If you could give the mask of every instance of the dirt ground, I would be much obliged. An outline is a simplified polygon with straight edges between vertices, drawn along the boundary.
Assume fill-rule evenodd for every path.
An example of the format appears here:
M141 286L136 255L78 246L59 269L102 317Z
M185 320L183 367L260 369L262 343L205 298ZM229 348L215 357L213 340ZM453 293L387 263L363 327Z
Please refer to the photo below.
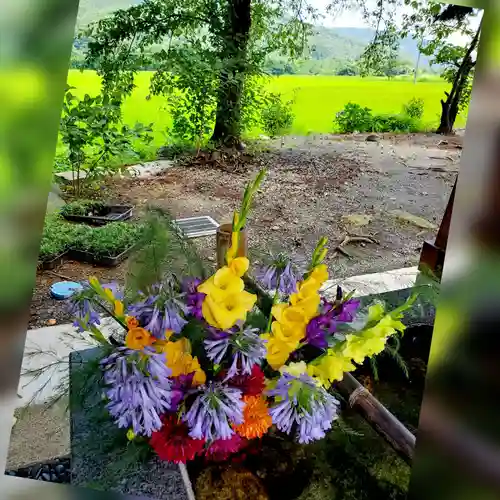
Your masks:
M111 201L127 202L139 207L149 203L169 209L176 218L208 214L220 223L229 222L233 211L238 207L245 183L253 177L262 166L267 166L268 174L256 199L249 226L249 244L251 256L257 260L266 252L284 250L300 261L308 258L320 236L327 236L332 251L348 235L367 235L375 238L375 243L350 244L344 247L349 256L331 252L327 260L332 277L340 278L416 265L424 239L433 240L442 217L459 168L462 138L460 133L451 138L428 134L379 136L376 142L366 141L367 135L288 137L266 146L250 161L238 166L177 166L152 179L114 179L103 186L103 194ZM47 325L49 321L64 322L69 320L61 305L49 297L50 284L61 279L46 272L37 274L29 328ZM55 272L79 281L93 274L106 280L123 278L126 262L115 269L102 269L67 261ZM212 261L215 255L215 237L196 239L201 255ZM412 215L422 218L413 221Z

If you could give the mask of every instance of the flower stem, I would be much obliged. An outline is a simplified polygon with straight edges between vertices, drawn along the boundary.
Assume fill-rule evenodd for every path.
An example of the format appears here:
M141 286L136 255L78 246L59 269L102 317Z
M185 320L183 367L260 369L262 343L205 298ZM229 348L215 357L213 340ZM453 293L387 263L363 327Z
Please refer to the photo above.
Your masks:
M278 301L279 295L279 291L281 276L281 274L279 274L277 279L276 290L273 299L272 306L276 305ZM265 332L266 333L270 333L272 324L272 317L273 319L272 312L272 308L271 310Z

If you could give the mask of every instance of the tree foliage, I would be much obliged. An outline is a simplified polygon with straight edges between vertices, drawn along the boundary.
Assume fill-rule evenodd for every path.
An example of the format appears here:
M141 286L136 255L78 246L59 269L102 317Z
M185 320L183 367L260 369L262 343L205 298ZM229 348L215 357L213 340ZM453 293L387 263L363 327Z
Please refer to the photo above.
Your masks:
M278 53L292 59L301 56L311 29L311 22L318 13L304 0L145 0L140 4L121 10L91 25L84 35L88 40L87 64L93 65L103 80L103 92L118 94L124 98L133 91L135 73L146 64L154 64L157 69L151 83L151 91L155 94L167 96L171 108L183 107L185 111L174 116L173 132L198 142L213 127L212 137L215 141L233 145L239 141L245 121L251 114L243 108L252 101L244 97L245 91L252 88L246 80L261 76L267 54Z
M119 104L109 95L100 95L92 97L87 94L81 99L74 95L70 86L65 93L59 132L63 143L66 147L65 163L69 164L73 172L77 194L80 194L80 181L81 173L85 172L87 181L92 181L111 172L106 163L113 157L125 153L136 153L133 142L136 138L148 144L153 138L150 134L152 130L151 125L147 126L137 123L133 128L121 123Z
M448 5L437 2L420 0L379 0L374 4L368 4L361 0L333 0L330 9L335 10L349 8L358 8L367 22L376 28L376 35L365 51L361 58L364 73L380 74L391 60L392 55L398 46L398 40L409 36L418 41L421 54L431 56L431 63L443 66L442 76L451 86L450 91L445 93L446 99L441 100L442 109L441 122L437 133L451 133L458 112L465 109L468 105L474 73L476 51L481 29L473 27L472 20L478 16L480 11L476 9L454 5ZM448 40L450 36L458 34L468 40L465 48L453 45Z

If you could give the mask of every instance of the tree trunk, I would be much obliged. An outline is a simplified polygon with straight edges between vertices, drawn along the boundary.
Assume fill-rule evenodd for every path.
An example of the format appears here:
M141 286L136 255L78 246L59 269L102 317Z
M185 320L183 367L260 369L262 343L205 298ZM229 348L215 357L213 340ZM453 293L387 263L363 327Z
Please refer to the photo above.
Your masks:
M241 103L243 88L247 67L247 51L251 26L251 0L228 0L228 26L224 39L224 46L221 59L223 64L219 79L218 99L215 125L211 141L230 147L237 147L241 145Z
M481 29L481 24L477 32L468 49L458 69L450 92L445 92L447 97L446 101L441 100L442 112L439 126L436 133L446 135L451 134L459 111L462 94L466 86L470 74L476 63L472 58L472 53L477 47Z

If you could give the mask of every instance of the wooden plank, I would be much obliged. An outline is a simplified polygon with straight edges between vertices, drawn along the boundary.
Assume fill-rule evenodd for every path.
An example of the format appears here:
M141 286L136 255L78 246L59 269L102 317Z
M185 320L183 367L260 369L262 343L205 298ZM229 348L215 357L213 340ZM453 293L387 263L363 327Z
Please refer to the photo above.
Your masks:
M450 225L453 209L457 180L456 179L440 226L434 243L428 241L424 241L420 257L419 270L426 273L430 273L439 280L441 279L442 271L444 263L445 255L448 239Z

